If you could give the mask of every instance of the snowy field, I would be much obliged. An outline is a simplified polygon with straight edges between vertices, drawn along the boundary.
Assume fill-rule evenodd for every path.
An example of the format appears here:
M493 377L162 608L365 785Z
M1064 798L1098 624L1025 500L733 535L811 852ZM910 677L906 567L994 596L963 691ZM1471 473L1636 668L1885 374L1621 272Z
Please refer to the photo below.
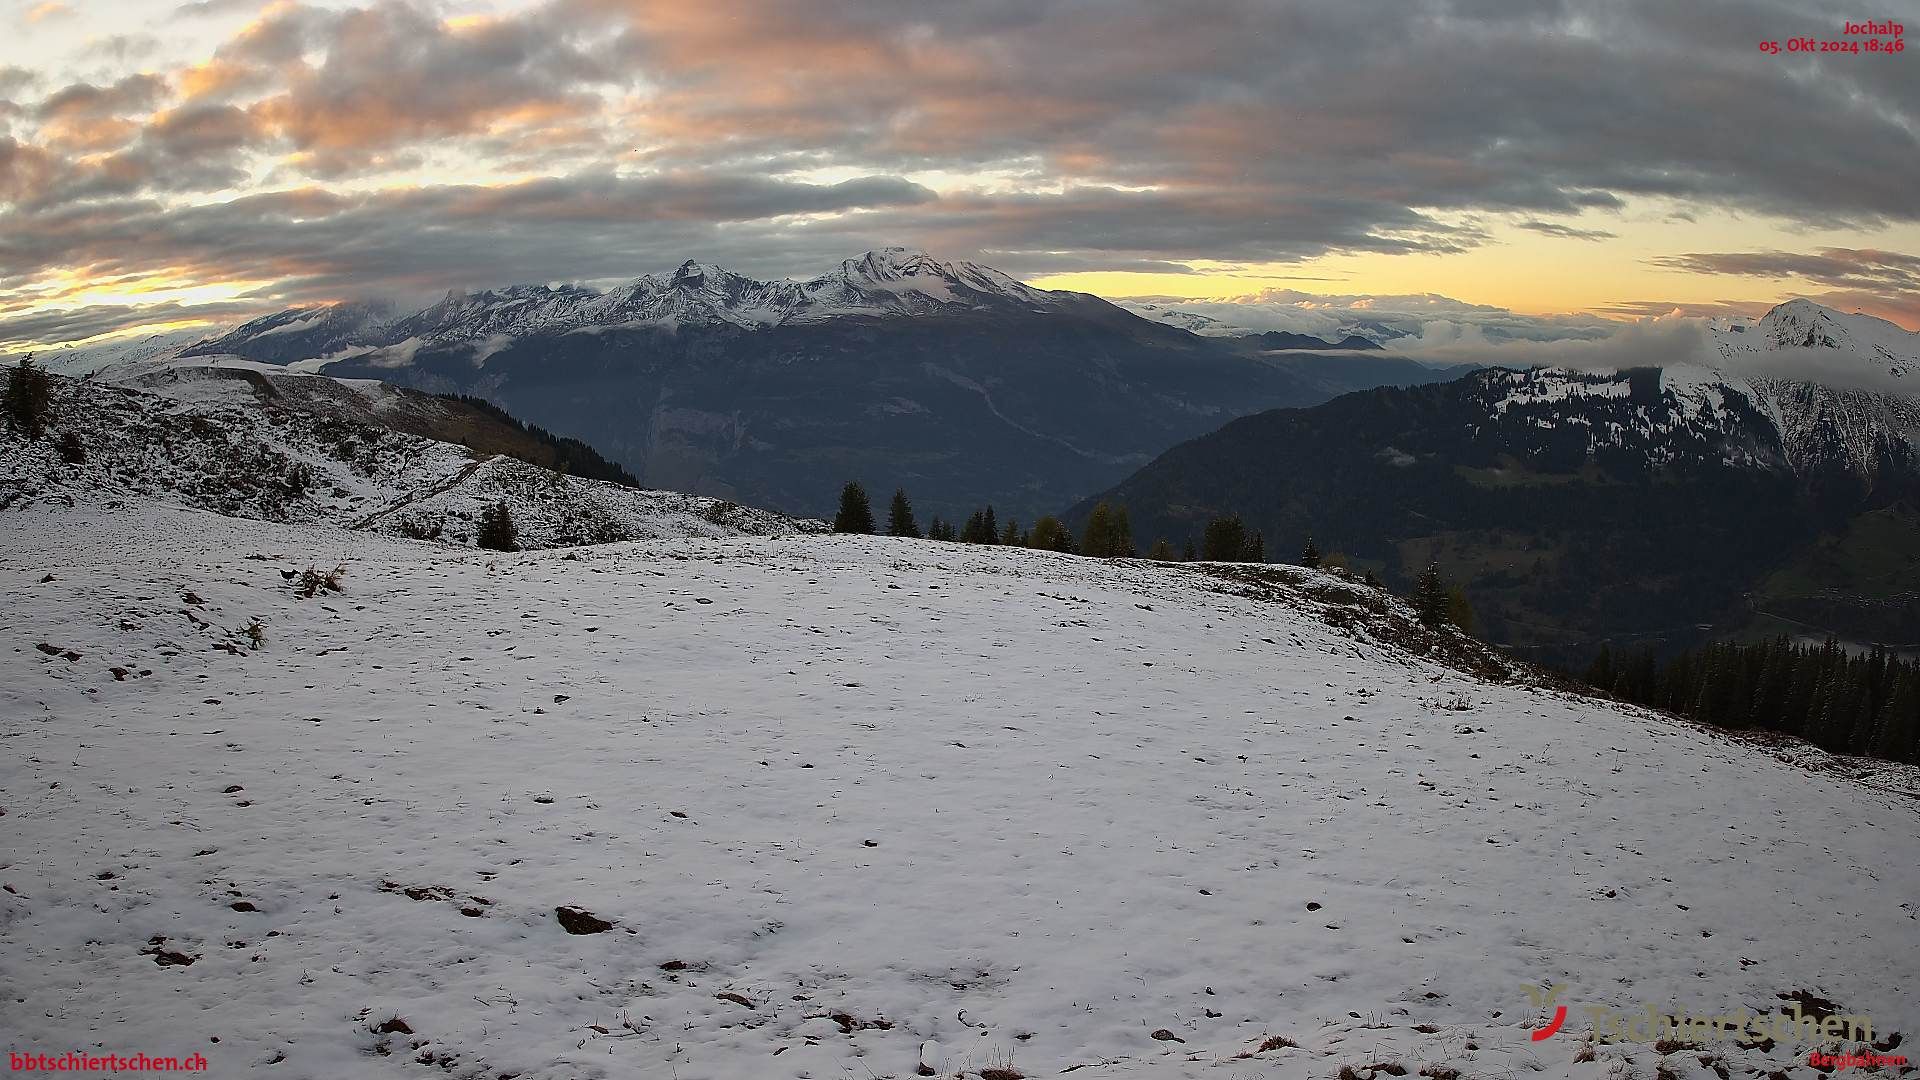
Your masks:
M1682 724L1518 684L1489 684L1332 626L1302 593L1258 597L1204 570L876 538L689 539L494 556L314 525L278 525L142 506L0 513L0 1029L14 1052L204 1053L212 1076L594 1078L1152 1077L1420 1076L1640 1078L1805 1075L1807 1043L1590 1044L1587 1009L1778 1013L1801 991L1920 1049L1920 807L1910 773L1795 751L1796 761ZM1541 1042L1524 984L1565 986L1567 1029ZM297 596L299 571L339 566L343 591Z

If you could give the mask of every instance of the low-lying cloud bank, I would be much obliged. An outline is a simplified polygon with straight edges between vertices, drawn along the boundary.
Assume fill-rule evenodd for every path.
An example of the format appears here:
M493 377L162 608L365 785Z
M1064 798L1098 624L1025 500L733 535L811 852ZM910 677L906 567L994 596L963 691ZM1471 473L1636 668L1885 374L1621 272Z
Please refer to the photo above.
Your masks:
M1215 335L1277 331L1310 334L1330 341L1353 331L1382 340L1391 352L1438 366L1472 364L1518 368L1550 366L1597 372L1639 367L1701 366L1743 377L1814 381L1828 385L1911 395L1920 393L1920 370L1898 375L1894 364L1865 362L1855 353L1821 348L1802 348L1721 355L1712 328L1732 318L1750 324L1766 311L1724 302L1696 310L1666 304L1664 312L1630 319L1611 319L1588 315L1530 316L1492 306L1471 304L1438 295L1324 297L1282 289L1234 300L1197 302L1166 298L1133 298L1119 303L1143 316L1185 325L1169 314L1179 311L1212 320L1201 332ZM1920 358L1920 333L1911 334L1911 347L1895 352Z

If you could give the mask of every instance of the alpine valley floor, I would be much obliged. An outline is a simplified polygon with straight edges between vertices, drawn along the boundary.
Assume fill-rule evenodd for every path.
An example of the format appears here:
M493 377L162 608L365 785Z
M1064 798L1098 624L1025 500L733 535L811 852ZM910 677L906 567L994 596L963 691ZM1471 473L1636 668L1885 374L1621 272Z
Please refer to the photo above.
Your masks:
M1295 569L1259 589L1203 569L875 538L816 536L667 540L497 556L318 526L258 523L138 502L0 514L0 1029L14 1052L204 1053L211 1076L540 1078L1033 1077L1271 1078L1397 1075L1596 1078L1806 1075L1809 1044L1591 1042L1587 1009L1776 1013L1815 999L1872 1019L1875 1040L1920 1051L1920 787L1912 771L1746 741L1517 680L1473 678L1328 614L1340 581ZM1565 986L1566 1031L1531 1042L1543 1017L1522 984ZM299 571L338 566L344 591L297 596Z

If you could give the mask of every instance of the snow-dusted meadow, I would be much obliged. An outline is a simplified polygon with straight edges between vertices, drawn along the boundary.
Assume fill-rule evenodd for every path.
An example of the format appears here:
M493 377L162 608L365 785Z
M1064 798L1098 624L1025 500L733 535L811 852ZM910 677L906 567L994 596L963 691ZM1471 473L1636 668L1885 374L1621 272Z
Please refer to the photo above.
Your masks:
M1332 578L1254 589L1199 569L868 537L691 538L495 556L315 525L266 524L138 502L120 510L31 508L0 519L0 1026L12 1051L206 1054L212 1076L556 1078L1011 1077L1332 1077L1340 1074L1653 1078L1805 1072L1805 1047L1586 1045L1586 1006L1772 1012L1802 990L1914 1042L1920 1034L1920 806L1911 772L1755 747L1683 724L1513 681L1490 684L1327 621ZM1568 1029L1537 1044L1525 984L1565 985ZM344 591L297 596L300 571L338 567ZM612 925L600 933L569 933L562 906Z

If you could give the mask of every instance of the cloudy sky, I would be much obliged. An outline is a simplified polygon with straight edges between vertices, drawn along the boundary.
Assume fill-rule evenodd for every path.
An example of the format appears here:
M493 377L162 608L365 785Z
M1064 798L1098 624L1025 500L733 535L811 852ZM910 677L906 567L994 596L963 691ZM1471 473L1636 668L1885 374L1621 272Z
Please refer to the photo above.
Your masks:
M1920 326L1920 46L1898 55L1767 55L1759 42L1840 38L1843 20L1915 14L1913 0L1882 0L1879 11L1806 0L1296 0L1292 2L743 0L0 0L10 32L0 39L0 349L16 349L365 296L410 298L512 282L621 280L697 258L761 276L809 276L867 248L897 243L991 263L1036 283L1112 296L1231 299L1277 325L1290 313L1391 306L1588 335L1597 323L1675 313L1755 312L1795 295Z

